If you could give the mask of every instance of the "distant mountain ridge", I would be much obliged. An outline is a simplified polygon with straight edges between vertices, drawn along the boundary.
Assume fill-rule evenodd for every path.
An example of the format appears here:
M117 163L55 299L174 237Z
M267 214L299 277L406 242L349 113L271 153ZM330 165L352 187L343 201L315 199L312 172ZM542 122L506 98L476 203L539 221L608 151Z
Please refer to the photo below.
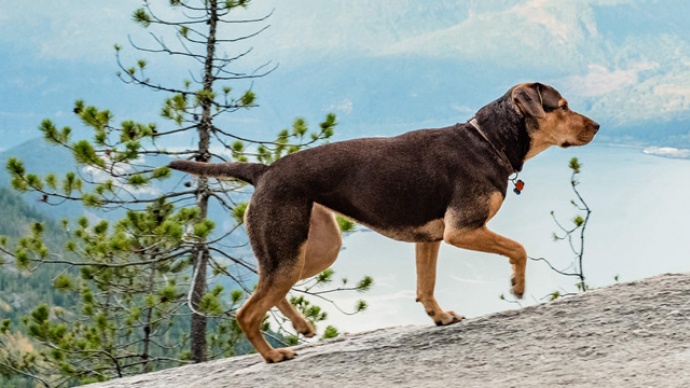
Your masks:
M608 0L567 2L545 2L540 0L467 2L441 1L425 4L407 0L388 4L372 0L356 2L341 0L317 3L305 0L287 3L274 0L251 5L247 15L264 16L272 12L269 29L245 43L256 50L236 64L238 71L248 71L270 60L281 65L266 78L232 83L233 90L255 89L259 107L220 119L218 124L231 132L269 140L298 115L315 124L329 110L339 114L339 138L394 135L408 130L447 125L467 120L478 108L503 94L512 84L537 80L553 85L569 99L573 108L591 116L602 124L602 138L610 134L613 139L630 137L632 141L645 140L647 145L690 147L690 34L685 20L690 11L690 3L681 1ZM112 73L116 71L115 58L91 58L93 51L111 53L113 41L99 42L80 55L78 49L62 38L53 46L41 40L42 55L18 45L0 51L0 61L13 76L0 83L0 95L12 96L0 113L0 148L8 149L39 134L34 130L44 116L53 119L58 126L71 125L76 133L82 126L70 113L74 99L82 99L103 109L111 109L117 120L161 121L158 114L165 96L120 84ZM151 56L151 79L178 87L190 70L173 61L157 72L161 57ZM111 25L107 37L131 35L139 43L148 43L146 32L124 22ZM124 21L132 13L131 5L113 4L108 8ZM244 51L242 44L221 48L231 54ZM11 37L28 27L20 21L16 29L7 32ZM14 62L12 58L30 56L29 64ZM95 14L89 25L97 25L96 20L107 16ZM76 18L75 13L63 9L65 18ZM239 26L236 33L241 34L253 26ZM50 34L44 38L51 41L62 35ZM70 52L55 52L56 47L66 47ZM12 12L22 14L19 4ZM176 145L187 144L181 137ZM646 127L648 134L635 128Z

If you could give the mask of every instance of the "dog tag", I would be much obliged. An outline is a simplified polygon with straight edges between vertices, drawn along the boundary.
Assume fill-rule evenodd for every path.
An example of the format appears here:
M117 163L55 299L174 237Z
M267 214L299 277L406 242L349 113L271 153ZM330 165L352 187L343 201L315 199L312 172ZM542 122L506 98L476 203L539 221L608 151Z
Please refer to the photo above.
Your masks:
M520 195L523 189L524 189L525 183L521 180L516 180L518 181L514 182L514 190L513 190L515 194Z

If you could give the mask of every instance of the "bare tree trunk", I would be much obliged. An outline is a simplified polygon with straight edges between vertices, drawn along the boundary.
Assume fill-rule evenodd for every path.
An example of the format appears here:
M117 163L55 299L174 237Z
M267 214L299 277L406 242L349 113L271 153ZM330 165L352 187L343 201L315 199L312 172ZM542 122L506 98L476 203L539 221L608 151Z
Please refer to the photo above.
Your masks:
M151 358L150 352L151 338L153 328L152 328L153 306L147 308L145 321L144 332L144 340L143 338L144 348L142 353L142 357L144 361L143 367L145 371L152 371L151 367L149 363L149 359ZM149 294L153 293L156 272L155 267L156 264L151 264L148 282L148 292Z
M213 69L213 60L215 56L216 42L216 31L218 19L217 0L212 0L207 3L209 30L206 46L207 52L205 61L203 90L211 93L214 80ZM197 247L197 253L194 264L195 270L194 288L192 294L192 306L196 309L206 291L206 281L209 252L207 244L203 240ZM202 114L198 128L199 142L196 160L202 162L208 162L210 158L209 146L212 124L211 99L204 98L201 102ZM192 360L199 362L206 361L207 355L206 330L207 324L206 317L195 312L192 317L191 324L191 346ZM207 178L198 179L197 204L200 210L200 215L203 220L208 216L209 188Z

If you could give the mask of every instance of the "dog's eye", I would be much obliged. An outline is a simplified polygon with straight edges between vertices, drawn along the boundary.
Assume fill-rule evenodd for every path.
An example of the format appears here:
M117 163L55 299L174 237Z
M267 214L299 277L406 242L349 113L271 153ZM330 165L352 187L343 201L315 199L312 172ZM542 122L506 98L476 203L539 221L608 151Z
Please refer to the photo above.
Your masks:
M566 113L569 109L567 105L563 105L560 107L562 111L566 111Z

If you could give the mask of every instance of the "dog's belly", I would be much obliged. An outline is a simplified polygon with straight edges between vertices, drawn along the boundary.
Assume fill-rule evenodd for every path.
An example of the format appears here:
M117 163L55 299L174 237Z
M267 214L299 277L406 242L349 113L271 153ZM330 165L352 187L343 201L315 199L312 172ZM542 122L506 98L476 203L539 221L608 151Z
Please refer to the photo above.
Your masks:
M443 219L437 219L418 227L383 228L370 225L363 223L364 225L380 234L398 241L411 242L430 242L442 240L445 226Z

